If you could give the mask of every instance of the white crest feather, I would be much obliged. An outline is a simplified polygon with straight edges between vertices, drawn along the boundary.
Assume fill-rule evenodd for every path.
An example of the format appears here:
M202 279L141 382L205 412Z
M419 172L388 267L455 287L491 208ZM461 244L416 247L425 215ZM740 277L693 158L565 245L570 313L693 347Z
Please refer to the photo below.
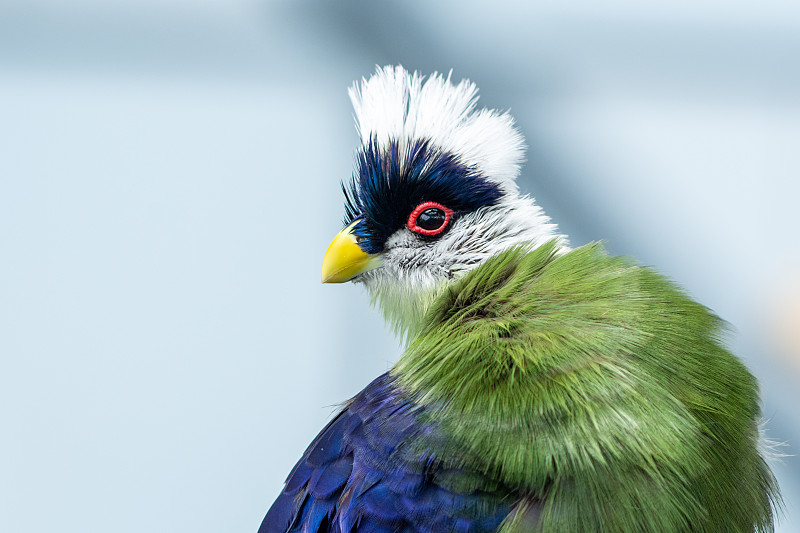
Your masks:
M348 91L354 107L356 124L362 143L367 144L373 136L381 146L392 140L398 140L402 148L409 141L428 139L434 147L457 156L463 163L477 167L483 175L509 192L517 192L516 180L524 154L524 140L515 127L513 118L507 113L484 109L476 111L477 91L475 84L465 79L456 84L451 83L450 77L435 73L425 79L419 72L410 73L400 66L394 67L379 67L373 76L353 85Z
M364 145L376 140L380 148L395 140L401 153L415 142L426 140L436 149L456 156L462 164L473 166L487 179L497 184L503 193L497 203L459 216L447 233L434 241L425 241L405 227L396 230L386 241L381 257L382 267L359 274L354 280L367 286L373 300L383 311L390 324L406 339L412 338L418 331L430 303L451 281L465 274L493 255L512 246L537 247L552 239L556 240L562 252L568 250L567 238L557 233L557 228L530 197L519 195L516 181L524 153L524 142L509 114L487 109L477 109L477 86L466 79L454 85L449 78L435 73L426 79L418 73L409 73L400 66L379 68L373 76L353 85L349 92L355 111L356 127Z

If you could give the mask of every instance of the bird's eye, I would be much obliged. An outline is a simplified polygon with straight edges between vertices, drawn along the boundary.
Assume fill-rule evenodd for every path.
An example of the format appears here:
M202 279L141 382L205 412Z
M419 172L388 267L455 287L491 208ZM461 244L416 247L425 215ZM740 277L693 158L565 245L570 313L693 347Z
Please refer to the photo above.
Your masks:
M438 235L444 231L453 215L453 211L441 204L434 202L424 202L416 207L409 216L407 226L410 230L423 235L430 236Z

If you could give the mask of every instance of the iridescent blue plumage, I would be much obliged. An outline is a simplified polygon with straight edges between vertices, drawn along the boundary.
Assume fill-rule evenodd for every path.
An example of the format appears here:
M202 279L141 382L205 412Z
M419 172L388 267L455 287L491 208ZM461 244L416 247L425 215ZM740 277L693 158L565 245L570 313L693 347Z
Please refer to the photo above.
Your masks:
M362 391L319 435L309 447L288 477L285 488L265 517L258 533L309 533L448 532L471 533L495 531L518 498L503 487L474 484L475 474L447 465L436 455L426 450L425 444L442 438L435 426L426 421L424 411L398 389L389 375L385 373Z

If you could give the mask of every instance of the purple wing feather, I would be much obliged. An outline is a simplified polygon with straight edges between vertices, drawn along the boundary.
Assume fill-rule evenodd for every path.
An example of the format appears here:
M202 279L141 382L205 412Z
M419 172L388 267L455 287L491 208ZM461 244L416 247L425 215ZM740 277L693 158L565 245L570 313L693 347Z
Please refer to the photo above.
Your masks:
M441 461L434 454L414 452L411 444L421 438L442 437L430 423L423 423L423 410L402 393L388 374L384 374L357 395L323 430L312 443L287 478L285 487L264 518L258 533L443 533L447 532L474 533L495 531L520 497L511 491L488 484L493 489L460 491L451 483L442 482L459 477L459 472L444 468Z

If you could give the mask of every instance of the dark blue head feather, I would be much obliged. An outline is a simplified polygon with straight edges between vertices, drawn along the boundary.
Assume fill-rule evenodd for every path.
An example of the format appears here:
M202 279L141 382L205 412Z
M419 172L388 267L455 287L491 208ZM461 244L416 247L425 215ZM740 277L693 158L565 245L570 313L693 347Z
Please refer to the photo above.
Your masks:
M482 207L496 204L503 194L500 187L485 177L474 167L462 163L456 155L436 150L427 139L410 142L402 155L398 141L392 140L381 148L374 137L358 153L357 169L350 183L341 185L345 196L345 226L360 219L353 231L358 238L361 248L368 253L378 253L382 251L389 236L405 225L410 214L418 204L428 201L439 202L454 211L454 218Z

